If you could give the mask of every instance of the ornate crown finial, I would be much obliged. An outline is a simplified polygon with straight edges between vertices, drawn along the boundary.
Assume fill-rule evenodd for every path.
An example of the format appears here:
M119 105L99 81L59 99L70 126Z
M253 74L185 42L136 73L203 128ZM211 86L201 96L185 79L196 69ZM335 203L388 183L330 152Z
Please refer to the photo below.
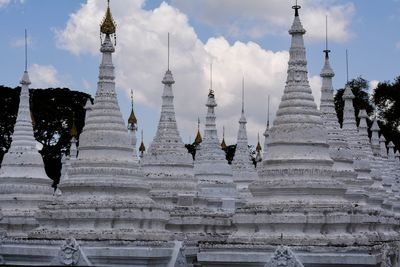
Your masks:
M298 5L297 0L296 1L294 6L292 6L292 9L296 10L295 11L295 15L296 17L299 16L299 12L298 11L301 7L302 6Z
M111 1L107 0L108 4L106 13L102 23L100 27L100 32L107 35L115 34L116 32L116 24L112 16L112 14L110 8L110 2Z

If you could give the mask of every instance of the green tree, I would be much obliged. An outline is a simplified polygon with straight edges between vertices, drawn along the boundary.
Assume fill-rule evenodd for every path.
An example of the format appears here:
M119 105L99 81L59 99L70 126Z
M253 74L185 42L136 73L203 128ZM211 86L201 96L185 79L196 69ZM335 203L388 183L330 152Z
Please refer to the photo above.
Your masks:
M381 128L381 132L385 137L389 141L393 141L397 149L400 149L400 83L400 75L394 79L393 82L386 81L378 84L377 88L374 90L373 97L373 101L380 119L379 124Z
M34 135L36 140L44 146L40 152L43 158L47 175L53 180L54 187L58 184L61 173L61 159L62 153L68 153L70 145L70 129L74 118L78 133L80 133L84 124L85 112L84 107L86 102L90 95L76 91L72 91L66 88L49 88L47 89L30 89L30 102L34 126ZM2 111L1 118L1 125L2 137L0 143L3 149L3 153L8 151L15 122L18 108L20 87L14 89L3 87L0 93L0 97L1 101L7 103L6 107L1 106L6 110L6 118Z
M374 108L370 100L370 97L368 92L369 88L369 84L367 80L363 79L362 77L358 77L358 78L350 80L348 83L355 97L353 100L354 110L355 108L355 114L358 126L359 122L358 115L360 109L366 109L368 115L372 115L374 111ZM335 107L340 125L342 125L343 121L343 111L344 105L343 94L345 89L338 89L335 95L334 99ZM370 122L369 123L370 126Z

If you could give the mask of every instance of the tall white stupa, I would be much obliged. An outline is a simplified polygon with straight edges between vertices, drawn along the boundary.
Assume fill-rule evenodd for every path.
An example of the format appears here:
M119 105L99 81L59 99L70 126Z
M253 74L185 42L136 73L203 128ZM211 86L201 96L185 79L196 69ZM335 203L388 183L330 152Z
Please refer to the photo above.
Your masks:
M25 237L29 231L37 227L38 223L35 217L35 213L38 209L39 205L49 202L52 198L53 189L51 187L52 182L45 172L42 156L38 152L34 135L31 115L29 89L30 81L27 69L27 62L25 62L25 70L20 82L21 86L19 106L11 144L9 150L4 156L0 172L0 203L2 218L0 221L0 231L4 231L6 236L13 237Z
M299 12L300 6L296 5L294 20L289 32L292 35L286 85L269 137L268 148L264 159L260 178L248 186L253 197L245 207L238 209L233 219L238 231L232 235L232 242L267 242L273 244L307 245L345 243L354 242L354 237L345 229L350 222L348 214L352 209L351 203L345 199L345 186L340 180L333 178L333 161L330 156L327 140L327 132L319 111L312 95L308 80L307 63L303 37L305 31L300 21Z
M40 228L29 235L34 238L66 238L71 236L84 237L89 240L108 239L118 239L123 235L125 240L145 240L162 239L166 232L165 228L169 215L166 208L155 203L149 196L149 185L139 168L139 164L133 154L134 150L127 128L123 120L118 103L115 88L114 66L112 60L112 53L116 50L112 39L116 31L116 26L111 14L110 6L108 6L105 17L100 28L102 40L101 48L102 56L102 61L99 68L99 81L94 103L87 111L85 125L79 138L79 153L77 159L70 162L66 177L59 186L61 193L56 203L42 207L37 217L41 224Z
M174 98L172 86L175 82L171 71L169 67L169 33L168 35L168 68L162 81L164 87L162 97L162 102L160 118L156 134L147 151L142 160L142 167L146 177L151 185L151 195L157 202L169 204L177 203L188 195L194 197L196 193L196 181L193 172L193 159L191 154L189 154L180 136L176 120L174 105Z

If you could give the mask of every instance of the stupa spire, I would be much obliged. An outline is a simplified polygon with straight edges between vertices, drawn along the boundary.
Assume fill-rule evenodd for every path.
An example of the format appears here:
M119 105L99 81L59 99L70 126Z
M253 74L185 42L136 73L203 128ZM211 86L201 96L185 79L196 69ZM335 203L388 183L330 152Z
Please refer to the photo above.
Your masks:
M257 175L255 168L251 160L250 155L248 144L247 132L246 127L247 121L245 116L244 107L244 96L245 92L244 81L244 76L242 79L242 88L241 115L239 121L239 127L237 137L237 142L235 154L232 164L233 177L234 181L237 185L239 192L244 196L249 195L248 186L252 181L256 179Z
M201 194L208 198L212 198L221 199L221 194L225 197L233 197L237 194L234 190L235 186L232 182L232 170L226 159L225 153L221 148L218 137L216 125L216 117L215 108L217 105L214 92L212 88L212 82L210 82L210 89L208 94L206 106L207 110L203 140L201 144L200 144L196 153L196 158L194 168L195 175L198 179L199 187ZM213 191L215 187L225 188L220 192L226 192L216 194L218 191ZM212 80L212 75L211 64L210 67L210 80Z
M202 137L200 131L200 118L198 118L197 129L197 133L195 139L195 144L197 144L197 145L201 143L202 141Z
M141 133L141 143L139 149L141 159L143 157L146 150L144 143L143 130L142 128Z
M267 117L266 128L263 134L264 138L264 156L268 149L267 149L269 137L270 123L270 95L268 95L267 106Z
M334 90L332 81L335 74L330 64L329 53L331 52L328 48L328 20L326 16L326 37L325 48L323 52L325 55L325 60L324 65L321 71L320 76L322 79L320 106L321 115L328 134L329 154L334 161L333 170L338 171L333 174L345 183L350 183L356 179L357 175L354 171L353 162L353 156L346 138L338 122L335 107L333 95L334 95Z
M152 189L150 193L156 201L172 203L176 203L178 195L184 192L193 192L195 187L193 171L193 157L188 152L181 138L176 120L173 89L172 85L175 83L170 66L170 36L168 32L167 48L168 57L167 70L162 81L163 86L162 99L162 103L160 117L156 133L148 148L147 152L144 156L142 162L143 169L151 184Z
M225 126L223 126L223 133L221 145L220 145L222 150L226 151L227 147L225 140Z
M175 83L173 76L168 64L168 68L161 83L164 85L162 96L162 102L160 118L156 134L149 146L148 150L143 162L144 166L148 163L152 165L168 162L171 164L183 164L190 165L193 163L190 155L185 147L178 130L175 113L174 102L174 97L172 85ZM168 48L170 40L168 33L168 35ZM168 52L169 54L169 47ZM169 55L168 60L169 62Z
M1 197L0 204L1 209L4 216L2 222L0 219L0 229L6 229L8 236L26 236L28 232L37 226L37 222L34 216L39 204L42 204L50 199L52 191L51 188L51 180L46 176L42 157L37 150L34 135L30 107L29 85L31 84L27 68L27 34L25 29L25 69L20 83L21 85L20 98L14 131L11 137L12 141L9 150L4 156L0 172L0 193ZM9 221L16 223L8 224Z

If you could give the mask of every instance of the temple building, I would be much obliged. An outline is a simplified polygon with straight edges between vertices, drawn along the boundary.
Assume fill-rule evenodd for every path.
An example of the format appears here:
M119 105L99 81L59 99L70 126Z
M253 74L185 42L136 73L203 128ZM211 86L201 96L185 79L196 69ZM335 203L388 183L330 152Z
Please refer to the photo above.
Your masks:
M210 86L206 100L206 113L203 134L198 121L194 158L186 149L179 132L175 112L173 86L175 82L169 63L162 81L162 103L157 131L147 150L141 133L141 142L137 151L138 118L134 112L133 93L130 115L125 125L116 95L113 55L116 49L116 26L109 2L100 28L101 60L96 93L93 104L89 99L85 106L85 124L80 134L73 119L70 126L71 150L62 159L61 179L57 191L53 192L34 138L29 102L29 77L26 66L21 82L20 102L10 150L5 155L0 171L0 266L88 266L215 267L219 266L260 267L400 267L400 154L388 139L388 146L375 117L369 139L366 110L359 111L357 126L351 87L345 86L343 126L339 124L334 104L333 72L327 45L320 75L322 79L320 109L316 105L309 83L304 37L306 33L300 18L300 6L295 5L293 22L289 31L291 38L286 82L275 118L270 126L269 103L264 146L257 142L255 156L252 160L247 136L244 79L242 83L242 102L238 126L236 151L231 165L226 158L226 142L218 138L216 109L218 93Z

